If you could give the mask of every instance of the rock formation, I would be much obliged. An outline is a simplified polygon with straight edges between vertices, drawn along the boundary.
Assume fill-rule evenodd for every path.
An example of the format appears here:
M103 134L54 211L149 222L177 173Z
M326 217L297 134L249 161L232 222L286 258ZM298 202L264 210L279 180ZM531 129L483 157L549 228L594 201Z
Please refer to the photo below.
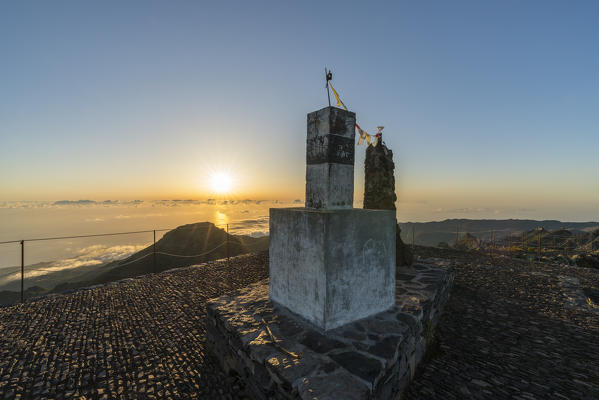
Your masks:
M395 203L397 199L395 188L393 153L381 140L377 146L369 145L366 150L365 167L364 209L372 209L396 210ZM410 248L403 243L400 235L401 231L398 223L396 231L396 264L400 266L411 265L413 256Z
M471 234L470 233L466 233L460 237L458 241L455 245L455 248L461 250L472 250L479 249L481 244L479 239Z

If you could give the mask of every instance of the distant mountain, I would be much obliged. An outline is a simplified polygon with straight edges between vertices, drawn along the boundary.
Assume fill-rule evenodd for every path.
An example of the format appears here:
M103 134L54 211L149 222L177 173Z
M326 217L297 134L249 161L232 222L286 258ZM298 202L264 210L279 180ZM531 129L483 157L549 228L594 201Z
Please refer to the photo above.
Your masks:
M156 242L156 257L154 263L154 247L150 246L124 259L107 263L100 265L84 266L74 269L55 272L32 278L28 278L29 284L34 286L26 290L25 297L33 297L49 293L57 293L79 288L133 277L174 268L192 265L247 253L267 250L269 245L269 237L253 237L242 235L232 235L208 222L202 222L181 226L166 233L161 239ZM20 292L15 289L0 291L0 304L13 303L20 300ZM25 266L34 268L43 267L46 263L40 263L33 266ZM20 286L20 282L15 282L15 286Z
M546 248L555 248L571 250L576 249L584 249L588 251L593 251L599 249L599 229L591 232L579 231L573 232L562 228L555 230L549 230L542 228L537 228L524 233L521 236L529 246L536 246L540 243L541 247Z
M589 233L599 229L599 222L564 222L553 220L546 220L542 221L510 219L506 220L491 220L449 219L443 221L419 223L400 223L402 239L408 244L412 244L412 233L414 229L414 241L416 245L435 246L441 242L445 242L453 245L456 241L456 231L462 235L467 232L479 239L489 241L494 233L496 240L512 234L522 234L540 228L550 231L565 229L572 234Z

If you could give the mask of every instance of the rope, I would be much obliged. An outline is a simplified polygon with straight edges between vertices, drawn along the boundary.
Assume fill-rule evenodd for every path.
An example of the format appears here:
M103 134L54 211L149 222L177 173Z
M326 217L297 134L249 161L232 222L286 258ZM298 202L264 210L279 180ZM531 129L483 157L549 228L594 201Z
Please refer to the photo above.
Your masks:
M19 240L1 241L0 244L16 243L33 241L59 240L64 239L82 238L97 237L110 236L131 234L146 233L169 231L173 230L178 228L161 228L163 229L148 230L136 231L124 232L110 233L92 234L69 236L56 237L36 238ZM228 225L226 224L212 224L217 227L222 227ZM234 222L228 224L229 226L237 224ZM243 224L242 220L239 224Z
M148 233L156 231L160 231L173 230L168 228L163 229L150 230L138 231L124 232L112 233L94 234L71 236L55 237L39 238L27 239L23 239L23 241L36 241L57 240L64 239L81 238L96 237L109 236L131 234L144 233ZM9 243L21 242L21 240L14 241L0 242L0 244Z
M20 240L12 240L10 241L6 241L0 242L0 244L17 243L19 243L22 241Z
M190 258L199 257L210 253L226 244L225 241L216 247L204 253L199 254L195 255L180 255L162 252L156 252L156 254L160 254L175 257ZM138 261L147 257L154 254L154 252L149 252L149 253L135 259L119 265L117 266L120 267L128 265ZM34 269L33 271L29 271L29 273L34 272L40 271L47 272L59 272L58 270L38 269Z
M210 253L226 244L227 242L225 241L216 247L206 252L200 254L194 255L180 255L162 252L156 252L156 254L161 254L174 257L190 258L199 257Z

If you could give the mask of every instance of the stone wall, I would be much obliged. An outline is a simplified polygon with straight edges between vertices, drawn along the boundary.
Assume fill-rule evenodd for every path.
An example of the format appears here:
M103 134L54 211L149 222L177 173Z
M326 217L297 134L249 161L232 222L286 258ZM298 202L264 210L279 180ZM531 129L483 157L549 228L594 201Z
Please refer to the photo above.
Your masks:
M393 161L393 152L381 141L377 146L369 145L366 150L366 155L364 164L365 174L364 205L364 209L389 210L396 210L395 203L397 199L395 191L395 180L394 173L395 165ZM401 266L405 266L410 265L413 261L413 255L411 249L402 242L401 235L401 230L399 224L397 224L396 231L396 265Z
M257 399L398 399L408 385L424 355L443 306L449 295L453 280L453 268L441 260L427 260L415 264L412 268L398 271L401 278L396 284L396 305L389 310L326 332L321 330L281 306L275 306L268 298L268 280L210 301L207 306L207 333L208 347L226 371L237 373L246 384L247 391Z

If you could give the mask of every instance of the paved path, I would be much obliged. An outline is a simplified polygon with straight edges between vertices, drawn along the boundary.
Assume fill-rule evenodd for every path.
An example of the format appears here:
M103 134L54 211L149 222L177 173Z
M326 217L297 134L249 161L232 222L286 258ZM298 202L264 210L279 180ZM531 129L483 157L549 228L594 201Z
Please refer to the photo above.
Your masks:
M263 254L233 258L229 269L221 262L180 269L95 289L35 301L22 305L0 309L0 399L27 398L59 399L64 398L189 398L222 399L241 398L239 382L225 376L205 352L205 301L222 294L231 287L240 287L267 277L267 255ZM438 329L439 344L430 361L415 379L407 394L408 399L506 398L523 399L599 399L599 311L583 302L582 288L599 287L599 271L547 265L531 266L521 262L488 258L464 253L418 248L417 255L454 259L456 275L454 290Z
M599 287L599 270L553 265L530 265L525 262L474 256L450 251L444 252L420 249L433 255L454 259L456 275L452 295L441 318L437 332L440 348L409 388L407 399L599 399L599 309L594 309L584 302L581 287ZM577 283L578 288L568 284L573 280Z
M0 309L0 399L27 398L45 398L50 399L73 398L111 399L126 398L203 398L207 399L236 398L240 388L235 381L225 376L205 352L205 303L207 299L222 295L230 286L241 287L268 276L266 254L250 256L241 256L231 259L231 270L227 269L226 263L220 262L184 268L91 290L85 290L66 295L32 302L22 305Z

